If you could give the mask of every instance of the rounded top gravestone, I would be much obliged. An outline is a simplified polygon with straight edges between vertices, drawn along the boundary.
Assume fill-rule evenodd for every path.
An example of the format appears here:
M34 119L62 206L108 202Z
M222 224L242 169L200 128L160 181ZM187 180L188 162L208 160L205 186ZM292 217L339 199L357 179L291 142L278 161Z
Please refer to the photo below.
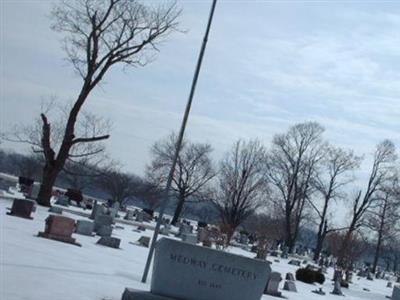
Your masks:
M271 271L269 264L265 261L253 259L216 250L198 246L165 238L163 238L157 243L154 261L151 285L151 293L158 295L180 299L201 300L260 300Z

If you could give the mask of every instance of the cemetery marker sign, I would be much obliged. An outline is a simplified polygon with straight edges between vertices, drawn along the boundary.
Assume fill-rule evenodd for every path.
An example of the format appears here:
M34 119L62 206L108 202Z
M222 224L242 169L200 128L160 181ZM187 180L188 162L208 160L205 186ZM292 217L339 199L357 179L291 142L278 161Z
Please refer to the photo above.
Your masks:
M161 238L157 243L153 267L151 286L151 293L145 293L127 288L123 295L122 300L165 299L208 300L260 300L271 271L269 263L265 261L253 259L220 251L165 238Z

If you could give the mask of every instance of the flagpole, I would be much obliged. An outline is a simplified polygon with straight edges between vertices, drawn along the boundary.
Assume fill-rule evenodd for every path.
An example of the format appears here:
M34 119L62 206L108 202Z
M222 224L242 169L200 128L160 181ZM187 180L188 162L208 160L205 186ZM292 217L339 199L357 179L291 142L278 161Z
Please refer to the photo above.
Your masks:
M191 107L192 102L194 95L203 58L205 51L209 33L212 21L217 0L213 0L205 33L199 55L193 79L189 96L183 118L178 137L176 144L175 154L173 160L163 195L163 202L159 212L159 214L148 255L144 271L141 282L144 283L146 282L154 251L162 220L169 198L170 189L176 164L180 151L185 130Z

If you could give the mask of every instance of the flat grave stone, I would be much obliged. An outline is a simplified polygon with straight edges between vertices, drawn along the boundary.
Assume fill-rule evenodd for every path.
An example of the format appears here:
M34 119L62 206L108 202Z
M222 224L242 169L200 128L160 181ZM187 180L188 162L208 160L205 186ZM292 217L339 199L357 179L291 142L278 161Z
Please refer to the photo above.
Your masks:
M297 292L297 289L294 281L288 280L286 280L284 284L284 285L283 289L287 291L293 292Z
M281 297L281 292L278 291L279 285L282 279L281 274L278 272L272 272L267 282L266 286L264 290L264 294L270 295L278 297Z
M318 288L320 289L312 290L312 294L313 293L321 295L326 295L326 293L321 289L323 288Z
M8 215L19 217L27 219L33 219L31 216L35 203L34 201L23 199L14 199L10 212L7 212Z
M151 298L150 295L168 297L165 299L216 300L260 300L271 270L269 264L263 261L249 258L220 251L165 238L163 238L156 244L150 292L144 294L150 296L147 298L141 294L141 298L137 297L139 292L132 290L125 290L122 300L135 299L163 299L161 298Z
M94 225L95 224L91 221L87 220L78 220L76 224L76 233L84 235L91 236L93 235Z
M52 213L61 214L62 214L63 210L62 208L54 206L53 206L49 208L48 212Z
M299 266L301 266L301 261L297 260L291 260L287 263L290 265Z
M148 248L150 244L150 238L151 237L141 236L137 242L138 245Z
M400 300L400 286L396 286L398 285L394 286L392 294L392 300Z
M45 228L45 232L39 232L37 236L59 241L76 245L80 246L72 236L75 229L75 220L64 216L53 215L49 215L46 220Z
M97 244L103 245L109 247L117 249L119 249L121 240L119 238L111 237L102 237L98 240Z

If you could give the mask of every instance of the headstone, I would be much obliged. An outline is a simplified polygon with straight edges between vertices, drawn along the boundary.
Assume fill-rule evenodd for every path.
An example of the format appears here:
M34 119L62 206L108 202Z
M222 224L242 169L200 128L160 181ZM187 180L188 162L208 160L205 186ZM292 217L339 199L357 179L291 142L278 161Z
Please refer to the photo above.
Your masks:
M108 215L105 215L97 214L94 223L94 229L96 232L97 234L98 229L103 226L111 226L113 223L113 219L112 217Z
M287 273L286 276L286 280L293 281L295 281L294 275L291 273Z
M141 236L137 242L137 244L139 244L141 246L148 248L150 244L150 237L145 236Z
M341 287L339 279L335 280L334 284L334 288L332 292L330 292L332 293L330 294L337 295L343 296L343 294L341 290Z
M202 243L203 242L209 238L209 234L207 228L202 227L200 228L199 229L197 233L197 238L198 242Z
M136 214L136 218L135 221L138 222L142 223L144 220L144 212L140 211Z
M390 299L395 300L400 300L400 286L394 286L392 294L392 298Z
M28 219L33 219L31 216L32 211L35 204L33 201L24 199L14 199L12 206L11 211L6 214L10 215Z
M193 234L183 234L182 237L182 241L188 243L193 244L191 245L196 245L197 243L197 235Z
M142 232L143 230L143 232L147 230L146 229L144 226L138 226L137 229Z
M369 273L368 271L367 280L373 281L374 279L373 280L373 275L370 271Z
M271 274L264 290L264 294L266 294L274 296L281 297L281 292L278 291L280 281L282 280L281 274L278 272L272 272Z
M118 249L120 246L120 242L122 241L118 238L112 237L101 237L97 243L98 244L103 245L109 247Z
M126 220L133 220L134 218L134 211L130 210L127 210L125 215L124 218Z
M169 225L165 225L159 229L161 230L159 231L161 235L169 236L170 232L170 227Z
M193 245L165 238L163 238L156 244L150 292L154 297L143 297L143 292L139 292L134 290L126 289L122 298L123 300L134 299L179 299L202 300L260 300L267 280L271 271L268 263L233 254ZM164 296L159 298L158 294Z
M392 288L393 287L392 282L387 282L387 286L386 287L388 288Z
M91 219L95 220L98 215L104 215L105 213L105 209L103 205L98 203L99 202L95 201L94 202L91 215L90 218Z
M39 231L38 236L51 239L56 240L67 243L75 244L80 246L80 244L76 243L75 239L71 237L75 229L75 220L67 217L55 215L49 215L46 220L45 231L40 233Z
M294 281L286 280L284 284L284 285L283 289L287 291L296 292L297 292L297 289Z
M190 234L192 233L192 229L190 225L184 223L180 225L179 230L179 234L177 235L181 236L185 234Z
M285 246L285 248L284 246L281 254L281 258L287 259L288 257L288 251L289 251L288 247Z
M266 250L265 246L261 247L259 247L257 253L256 258L259 259L265 260L267 256L267 248Z
M112 235L112 231L113 229L111 225L101 225L101 226L97 228L96 234L102 237L110 237Z
M58 195L57 201L54 203L57 205L59 205L67 207L69 206L69 201L68 197L64 196L65 195L60 195L59 197Z
M78 220L76 224L76 233L84 235L92 236L92 235L94 228L94 224L92 221L84 220Z
M301 266L301 261L297 260L290 260L288 263L288 264L296 266Z
M205 248L206 247L211 248L212 247L212 243L211 239L207 239L203 241L202 244Z
M63 210L62 208L54 206L53 206L49 208L48 212L59 214L62 214Z

